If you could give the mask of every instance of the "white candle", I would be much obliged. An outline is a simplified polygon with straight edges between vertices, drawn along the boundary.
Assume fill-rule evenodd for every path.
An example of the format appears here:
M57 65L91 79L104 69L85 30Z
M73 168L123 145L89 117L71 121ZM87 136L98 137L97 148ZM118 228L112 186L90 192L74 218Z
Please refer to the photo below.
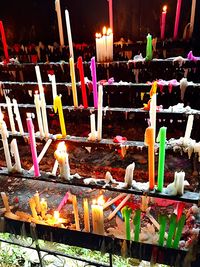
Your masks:
M5 98L6 98L7 107L8 111L9 120L11 128L12 134L16 134L15 124L13 115L11 103L10 98L6 96Z
M57 160L55 160L55 161L52 172L50 173L55 176L56 176L57 171L59 164Z
M11 155L13 155L15 160L15 165L13 167L16 172L21 173L22 171L21 163L19 154L18 147L16 139L13 139L11 142L10 146L11 148Z
M192 129L193 125L194 115L189 115L188 118L187 124L185 132L184 141L188 141L186 140L190 139Z
M34 96L34 101L36 109L37 120L38 122L38 126L41 138L42 137L44 137L44 132L42 120L41 109L41 103L40 98L38 93L36 91L36 94Z
M184 193L184 186L185 172L181 171L182 172L175 172L174 184L177 191L178 196L179 195L183 195Z
M73 48L72 37L71 30L70 21L69 14L68 10L65 10L66 25L67 29L68 40L69 46L70 57L74 58Z
M79 231L80 230L79 217L78 210L78 206L77 199L75 195L72 196L73 209L75 221L76 229L77 230Z
M16 116L16 118L18 125L19 130L21 135L24 135L24 131L22 123L21 118L19 111L18 105L16 100L14 99L13 98L14 112Z
M126 185L126 186L131 187L132 187L133 176L135 167L135 163L133 162L132 164L128 165L125 172L125 176L124 181Z
M48 75L50 82L51 80L52 86L52 91L53 101L57 95L57 91L56 80L55 75L49 75L51 74Z
M154 128L154 139L155 141L156 131L156 112L157 98L156 93L154 94L153 95L150 102L150 109L149 113L150 119L150 126Z
M94 200L92 205L91 206L92 213L92 217L93 233L101 235L104 235L104 220L103 209L104 201L103 196L100 196L97 201L95 200Z
M90 121L91 133L89 134L89 138L88 139L92 141L96 141L97 135L95 123L95 114L91 114L90 117Z
M42 94L40 94L41 103L42 117L43 123L44 133L45 137L48 137L49 135L48 122L47 118L46 105L45 97L44 93Z
M102 61L105 62L107 61L107 36L106 34L107 30L105 26L103 29L102 44Z
M192 0L191 14L190 21L190 32L189 37L191 38L193 33L194 25L195 18L196 4L196 0Z
M108 29L107 34L107 57L108 61L113 61L113 34L111 29Z
M98 118L97 133L97 139L100 141L102 138L102 119L103 103L103 86L101 85L99 85L98 90L98 115L97 113Z
M84 217L84 231L86 232L90 232L90 227L89 212L88 199L86 198L84 198L83 201Z
M39 89L40 94L44 93L44 91L42 83L41 75L39 66L37 66L39 65L35 66L36 75Z
M55 9L57 14L58 26L59 31L60 45L61 47L64 46L64 37L63 33L62 18L61 13L60 0L55 0Z
M96 54L97 62L101 61L100 60L100 48L101 34L97 33L96 34Z
M54 154L55 157L58 162L60 171L60 176L65 179L68 180L70 179L70 168L69 164L67 151L66 147L65 142L60 142L58 145L57 149Z

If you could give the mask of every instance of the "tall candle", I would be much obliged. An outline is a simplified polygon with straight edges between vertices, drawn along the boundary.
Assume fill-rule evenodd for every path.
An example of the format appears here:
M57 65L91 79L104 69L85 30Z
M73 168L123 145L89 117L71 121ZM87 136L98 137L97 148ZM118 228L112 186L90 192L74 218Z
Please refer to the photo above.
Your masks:
M152 95L150 102L150 109L149 113L150 119L150 126L154 128L154 139L155 141L156 129L156 111L157 101L157 97L156 93Z
M154 157L154 128L152 127L148 127L145 132L145 139L144 141L145 143L148 147L148 161L149 179L149 189L152 190L154 189L155 181L155 174Z
M146 58L145 58L147 61L152 60L153 55L152 48L152 37L149 33L147 36L146 54Z
M65 143L64 141L59 143L57 149L54 154L55 157L59 164L60 174L61 178L68 180L70 179L70 168L69 164L68 155Z
M13 155L15 160L15 165L13 167L16 172L21 173L22 171L21 163L19 153L16 139L13 139L11 142L10 146L11 148L11 155Z
M170 218L170 224L168 232L168 237L167 239L166 246L170 248L171 246L172 248L172 243L176 228L176 215L174 214L172 214Z
M135 211L135 215L133 220L134 226L134 241L139 242L140 227L141 223L141 209L140 211L139 209Z
M132 209L130 207L126 206L124 207L123 207L121 211L122 213L122 215L125 221L126 238L127 240L131 240L131 233L130 222L130 218L132 213Z
M79 217L78 210L78 206L77 199L75 195L72 196L73 209L75 220L76 230L78 230L79 232L80 228Z
M102 54L102 58L101 58L102 60L100 61L105 62L107 61L107 31L106 27L103 27L103 31L102 42L102 50L101 48Z
M85 232L90 232L90 227L89 212L88 200L89 199L85 198L84 197L83 202L84 218L84 228Z
M165 152L166 134L166 127L161 127L159 131L158 137L157 138L157 142L161 143L160 144L159 149L159 153L158 170L158 183L157 190L161 192L162 192L163 188L164 180L164 176L165 158Z
M78 58L77 67L79 71L80 80L81 84L82 98L84 108L88 108L88 103L87 98L86 87L85 83L84 74L83 61L81 56Z
M78 102L77 93L76 82L75 73L74 64L74 60L72 57L69 59L70 67L70 73L72 85L72 91L73 99L74 107L78 107Z
M113 33L111 29L109 28L107 31L107 59L108 61L112 61L113 59Z
M44 93L44 91L42 83L41 75L39 66L37 66L39 65L35 66L36 76L38 84L40 94Z
M66 205L69 198L69 192L67 192L62 200L59 205L57 209L58 212L60 212L60 211L64 206L65 205Z
M36 90L36 93L34 95L34 102L36 110L37 119L38 123L38 126L41 138L42 137L44 137L44 132L42 120L41 107L41 103L39 94L38 94Z
M186 140L190 139L191 133L193 127L194 115L189 115L188 118L185 132L184 141L188 141Z
M44 93L41 93L40 96L42 116L43 125L44 133L45 137L48 137L49 135L48 122L47 118L46 105L45 97Z
M66 25L67 29L67 33L69 46L70 58L72 57L74 59L73 47L72 38L71 30L70 21L69 14L68 10L65 10Z
M64 46L64 37L63 33L62 18L61 13L60 0L55 0L55 9L57 14L58 26L59 31L60 45L61 47Z
M36 144L35 137L34 126L31 118L29 114L27 114L27 120L26 118L27 125L29 136L29 140L31 151L32 157L34 168L34 173L35 177L39 177L40 175L39 166L37 156Z
M54 74L52 75L49 74L48 76L50 81L51 81L52 85L52 91L53 101L57 95L57 89L56 82L56 78Z
M3 144L4 151L6 163L6 165L9 173L10 172L12 171L12 165L10 153L8 143L8 138L9 134L8 133L6 124L1 117L0 122L0 126L1 136ZM2 117L2 114L1 115Z
M111 29L113 30L113 4L112 0L108 0L109 4L109 24Z
M179 241L180 241L183 229L185 224L186 218L185 214L183 214L178 222L177 227L176 233L174 239L173 245L172 247L176 249L178 249L179 245Z
M167 216L165 215L160 215L159 218L160 227L159 232L159 240L158 242L160 246L163 246L164 242L165 232L167 221Z
M104 220L103 209L104 201L103 196L100 196L97 200L93 200L93 204L91 206L92 213L92 217L93 233L101 235L104 235Z
M9 97L7 95L6 97L7 108L8 110L9 120L11 128L12 134L16 134L15 124L12 110L11 102Z
M0 21L0 29L2 42L3 46L4 54L6 61L9 62L9 60L8 49L6 40L5 33L3 25L3 23L4 22Z
M37 213L41 213L41 212L40 197L38 192L37 190L33 197L36 205L36 209Z
M22 123L21 118L19 111L18 105L16 100L14 99L13 98L14 112L15 113L18 126L19 130L21 135L24 135L24 131Z
M65 122L63 113L63 109L62 104L61 95L59 96L57 95L54 99L54 106L53 104L54 112L56 113L58 112L60 124L61 129L62 137L66 137L66 133Z
M190 21L190 32L189 37L191 38L193 33L194 25L195 18L196 4L196 0L192 0L191 14Z
M95 38L96 44L96 54L97 62L100 62L100 56L101 52L100 51L101 47L100 49L101 45L101 35L102 34L96 33L96 40Z
M98 119L97 124L97 138L99 142L102 138L102 117L103 111L102 113L103 109L103 86L101 85L99 85L98 90L98 110L97 115Z
M161 17L161 40L164 40L165 39L165 35L166 21L167 8L166 4L164 7L163 5L163 9Z
M179 24L180 16L181 8L182 0L177 0L176 15L175 19L174 32L173 38L176 39L177 39L178 33Z
M97 81L96 72L96 68L95 57L92 57L91 60L91 64L90 66L92 79L93 87L93 91L94 107L96 108L98 107L98 103L97 88Z

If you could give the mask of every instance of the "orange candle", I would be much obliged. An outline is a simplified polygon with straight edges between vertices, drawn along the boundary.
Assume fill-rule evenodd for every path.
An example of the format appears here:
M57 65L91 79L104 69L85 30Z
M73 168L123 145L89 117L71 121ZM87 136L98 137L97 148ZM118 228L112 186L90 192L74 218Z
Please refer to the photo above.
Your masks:
M145 145L149 146L148 147L148 162L149 180L149 189L152 190L154 189L155 183L155 173L154 156L154 143L155 145L154 138L154 128L152 127L148 127L145 132L145 141L144 139Z

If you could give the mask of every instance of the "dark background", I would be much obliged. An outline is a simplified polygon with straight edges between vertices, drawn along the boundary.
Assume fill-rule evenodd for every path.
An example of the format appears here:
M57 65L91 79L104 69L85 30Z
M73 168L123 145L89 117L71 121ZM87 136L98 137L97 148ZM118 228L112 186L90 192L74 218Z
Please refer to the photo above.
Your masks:
M6 33L8 44L16 42L35 42L42 41L45 43L52 43L55 41L59 42L59 38L56 13L54 0L0 0L0 18L3 22ZM177 0L113 0L114 32L115 41L121 37L128 38L134 41L144 39L148 32L155 36L160 37L160 16L163 4L168 4L166 32L166 37L173 37L173 32ZM70 15L72 34L74 42L94 42L95 32L100 31L104 25L109 25L108 12L108 4L107 0L60 0L61 4L63 22L66 44L67 40L65 24L64 10L68 8ZM184 28L190 20L191 4L193 0L183 0L182 7L179 30L179 39L183 36ZM198 41L200 34L200 0L197 0L195 24L193 39Z

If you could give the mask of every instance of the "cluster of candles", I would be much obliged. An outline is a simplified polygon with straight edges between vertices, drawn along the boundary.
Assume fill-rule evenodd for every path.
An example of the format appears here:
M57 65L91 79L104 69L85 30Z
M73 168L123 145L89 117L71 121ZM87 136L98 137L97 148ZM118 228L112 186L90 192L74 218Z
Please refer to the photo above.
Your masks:
M111 29L109 28L103 27L102 34L100 33L96 33L96 51L97 61L100 62L108 62L113 60L113 33Z

